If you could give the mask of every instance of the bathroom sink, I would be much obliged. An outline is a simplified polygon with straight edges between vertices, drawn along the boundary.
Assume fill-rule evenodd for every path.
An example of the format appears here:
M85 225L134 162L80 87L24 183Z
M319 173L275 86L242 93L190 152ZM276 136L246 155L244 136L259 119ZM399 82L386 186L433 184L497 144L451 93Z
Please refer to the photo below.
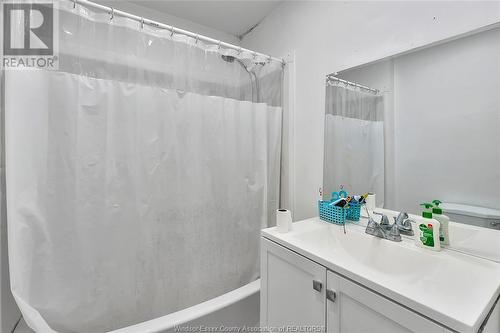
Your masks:
M424 285L435 285L434 280L444 280L449 281L448 285L459 283L467 284L469 276L463 271L473 269L478 275L482 272L484 267L481 260L472 259L468 256L448 251L436 252L416 247L412 238L405 239L401 242L393 242L364 233L364 226L348 224L345 234L342 227L325 224L326 230L321 228L292 235L299 243L310 244L318 253L324 251L336 262L345 262L346 266L362 271L365 275L389 281L394 280L391 284L404 286L408 283ZM477 277L474 282L480 283Z
M434 254L424 255L406 246L366 234L363 227L356 227L348 226L345 235L342 228L334 226L326 232L321 229L300 233L294 236L299 241L312 244L329 252L332 256L345 258L352 262L351 264L357 264L363 267L372 269L380 274L391 276L395 274L409 277L421 274L425 268L428 270L430 266L435 266Z
M480 325L479 318L484 318L500 293L500 263L448 249L437 252L415 246L413 239L405 236L401 242L394 242L364 233L363 219L359 224L347 223L345 234L342 226L334 225L314 218L294 223L292 231L281 234L274 227L262 231L263 236L316 262L423 315L434 318L457 331L472 331Z

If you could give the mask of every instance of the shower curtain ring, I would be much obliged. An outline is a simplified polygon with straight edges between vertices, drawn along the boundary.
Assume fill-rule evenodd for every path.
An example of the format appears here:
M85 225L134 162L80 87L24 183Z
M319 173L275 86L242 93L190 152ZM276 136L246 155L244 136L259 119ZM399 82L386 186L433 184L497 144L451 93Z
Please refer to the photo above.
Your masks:
M240 47L239 46L237 55L240 56L242 52L242 48Z
M112 21L114 17L114 8L112 7L110 7L111 11L110 16L110 21Z
M195 43L196 44L198 44L199 37L198 33L196 36Z
M253 60L255 60L257 56L256 52L254 52L253 55Z
M218 50L222 49L221 48L221 42L219 39L218 44Z
M174 32L174 28L175 27L171 26L170 32L170 36L172 39Z
M144 29L144 19L142 16L141 21L141 29Z

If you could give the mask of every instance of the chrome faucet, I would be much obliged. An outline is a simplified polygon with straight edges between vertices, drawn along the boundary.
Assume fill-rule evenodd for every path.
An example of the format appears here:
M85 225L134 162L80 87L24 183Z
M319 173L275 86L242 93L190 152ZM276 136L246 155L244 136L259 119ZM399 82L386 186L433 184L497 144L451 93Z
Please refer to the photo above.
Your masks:
M391 225L387 216L380 213L374 212L374 213L382 216L380 224L378 223L370 216L369 221L365 230L366 233L377 237L387 239L392 241L399 242L402 240L399 228L397 224L395 223Z

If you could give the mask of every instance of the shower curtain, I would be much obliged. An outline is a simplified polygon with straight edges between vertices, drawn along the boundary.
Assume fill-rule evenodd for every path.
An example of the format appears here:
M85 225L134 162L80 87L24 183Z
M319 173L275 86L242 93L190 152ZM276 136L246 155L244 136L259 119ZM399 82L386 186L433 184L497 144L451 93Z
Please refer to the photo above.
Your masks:
M384 95L352 87L341 82L331 80L327 80L326 94L324 160L323 186L325 195L334 191L338 191L341 185L351 194L362 194L368 192L376 193L377 207L383 207L384 199Z
M12 291L28 325L38 332L104 332L161 316L207 300L249 283L259 277L259 234L261 228L272 225L275 210L278 206L280 161L282 64L248 54L204 44L200 41L116 16L110 21L110 15L64 1L59 3L59 67L58 71L36 70L11 70L5 72L6 183L9 254Z

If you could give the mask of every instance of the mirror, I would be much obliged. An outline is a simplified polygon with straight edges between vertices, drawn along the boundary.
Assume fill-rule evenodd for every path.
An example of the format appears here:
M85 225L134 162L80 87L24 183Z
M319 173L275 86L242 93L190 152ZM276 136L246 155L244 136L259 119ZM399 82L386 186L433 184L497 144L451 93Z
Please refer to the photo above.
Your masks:
M443 211L454 221L500 230L500 28L470 34L370 63L326 76L325 132L323 190L325 194L335 191L342 185L352 193L358 194L370 191L376 193L377 206L420 215L422 209L418 204L436 199L443 201Z

